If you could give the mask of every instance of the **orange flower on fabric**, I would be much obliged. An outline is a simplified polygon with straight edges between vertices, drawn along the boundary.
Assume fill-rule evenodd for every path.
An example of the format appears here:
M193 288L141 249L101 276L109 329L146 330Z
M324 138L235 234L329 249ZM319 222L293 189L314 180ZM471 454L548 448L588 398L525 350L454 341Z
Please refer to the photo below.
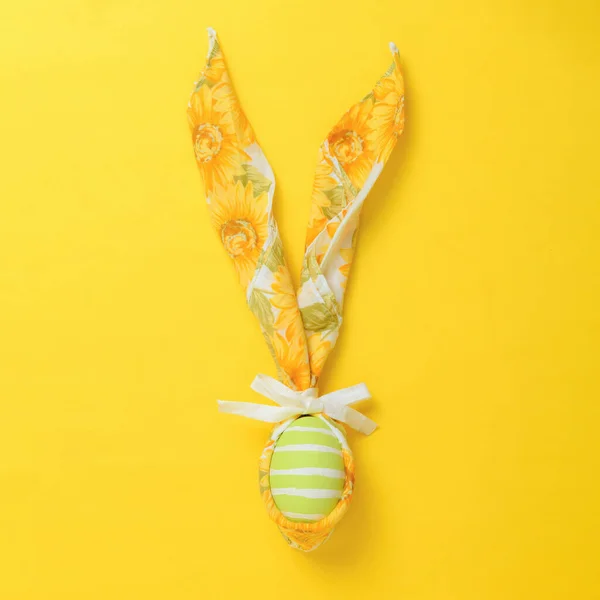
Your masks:
M233 90L227 74L225 74L221 82L216 85L212 90L216 110L223 113L229 113L231 117L235 131L241 145L245 147L255 142L255 134Z
M309 246L326 225L328 220L324 215L320 206L313 202L310 209L309 219L306 240L306 246Z
M332 176L332 168L330 164L323 159L322 150L320 152L313 185L311 205L306 241L306 246L309 246L315 238L323 229L329 220L322 210L332 205L327 193L335 188L338 184L337 180Z
M230 116L217 111L214 105L211 90L207 85L202 85L191 97L188 109L188 120L191 131L195 157L203 177L207 194L213 191L216 185L224 187L231 181L234 175L239 175L243 173L241 163L250 158L240 146Z
M370 124L372 131L369 138L376 150L378 162L386 162L404 128L404 82L397 63L393 70L389 76L382 79L375 87L373 93L376 100L372 113Z
M275 280L271 287L274 294L270 298L271 304L281 310L280 311L275 321L275 328L285 331L285 338L290 342L298 341L298 336L304 336L304 329L301 315L298 306L294 288L288 268L284 265L279 265L277 269L274 273Z
M319 333L316 333L309 336L307 340L309 352L311 371L315 378L320 377L324 364L330 352L332 346L331 342L323 339Z
M328 222L327 228L327 232L330 239L334 239L333 238L336 232L340 225L340 220L336 220L329 223Z
M345 289L346 285L352 263L354 252L354 248L350 247L351 248L340 249L340 256L345 262L338 270L345 278L341 285Z
M206 64L205 68L201 72L201 77L204 77L208 81L214 84L220 81L223 76L226 72L226 67L224 59L222 55L219 53L211 57L210 61Z
M373 105L372 100L368 98L352 107L342 118L328 136L329 152L338 162L356 188L362 188L371 170L375 158L369 138L370 130L368 123Z
M251 182L244 187L240 181L234 187L218 188L215 193L210 199L210 207L213 226L215 227L227 252L232 259L242 285L246 288L255 273L258 260L268 235L268 217L266 209L268 201L267 193L263 193L255 198L253 194L253 187Z
M291 384L293 389L304 390L311 386L311 374L310 367L306 359L305 350L305 346L289 341L279 333L275 333L272 339L273 347L277 362L289 380L286 384Z

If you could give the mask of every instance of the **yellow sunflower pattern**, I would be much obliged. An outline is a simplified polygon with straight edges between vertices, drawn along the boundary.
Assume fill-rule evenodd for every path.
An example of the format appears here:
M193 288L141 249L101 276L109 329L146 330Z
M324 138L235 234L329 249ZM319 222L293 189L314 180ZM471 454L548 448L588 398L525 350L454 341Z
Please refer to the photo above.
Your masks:
M300 287L296 293L306 332L311 366L312 386L316 385L326 359L335 345L341 325L343 300L354 253L360 213L365 198L381 172L404 128L404 85L397 48L391 43L393 59L391 66L369 94L348 110L330 132L321 145L315 174Z
M187 112L195 158L204 182L206 197L213 226L230 259L245 290L249 307L258 319L266 341L276 363L281 381L293 389L303 390L310 386L311 379L306 339L293 284L284 259L282 245L272 211L272 200L275 187L273 173L233 90L221 49L214 32L209 29L209 48L207 60L191 95Z

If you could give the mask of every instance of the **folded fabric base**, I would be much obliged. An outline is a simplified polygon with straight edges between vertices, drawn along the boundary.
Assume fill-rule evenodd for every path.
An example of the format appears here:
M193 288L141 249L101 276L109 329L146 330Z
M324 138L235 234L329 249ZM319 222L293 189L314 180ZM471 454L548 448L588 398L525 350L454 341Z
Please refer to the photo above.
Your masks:
M314 550L327 540L348 509L354 489L354 460L342 428L331 419L323 415L293 417L275 428L261 456L259 464L259 481L260 491L269 516L279 528L285 540L294 548L307 552ZM295 478L294 485L287 489L310 495L311 489L315 496L333 496L334 502L329 498L309 498L308 502L319 512L304 512L305 496L292 496L300 500L296 504L300 510L280 510L281 498L291 494L279 494L273 483L280 481L282 476ZM328 437L325 447L337 452L310 449L315 435L323 442ZM291 446L297 447L291 451L279 450ZM301 478L310 478L310 481L302 482ZM289 455L293 455L293 459L289 461Z

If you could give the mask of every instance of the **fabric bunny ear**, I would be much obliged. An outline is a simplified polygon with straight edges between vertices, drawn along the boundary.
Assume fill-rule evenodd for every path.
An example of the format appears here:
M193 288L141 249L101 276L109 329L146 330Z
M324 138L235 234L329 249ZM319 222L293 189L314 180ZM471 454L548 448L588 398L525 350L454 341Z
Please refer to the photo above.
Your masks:
M342 308L346 284L353 258L360 213L364 200L380 174L404 128L404 85L397 47L390 43L394 61L369 94L347 111L320 146L312 194L312 201L298 299L307 337L312 377L311 385L315 387L325 362L337 340L342 321Z
M215 31L208 29L209 48L206 64L192 92L187 111L195 157L204 181L205 191L213 225L233 263L246 294L248 305L258 319L266 341L276 363L280 380L292 390L306 390L311 384L306 338L293 284L284 259L282 244L272 210L272 205L275 183L273 172L234 93Z

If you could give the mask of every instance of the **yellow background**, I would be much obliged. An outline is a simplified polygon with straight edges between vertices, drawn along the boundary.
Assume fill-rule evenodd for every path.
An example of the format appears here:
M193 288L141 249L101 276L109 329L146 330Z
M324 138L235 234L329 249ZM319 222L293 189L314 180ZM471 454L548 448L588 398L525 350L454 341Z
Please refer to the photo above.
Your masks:
M599 378L600 319L599 8L595 1L260 1L24 1L3 6L0 22L0 599L119 599L358 598L425 600L600 599ZM364 411L382 426L371 438L350 435L357 460L358 482L353 508L325 547L309 556L290 550L267 518L257 490L256 461L268 434L267 425L217 414L215 398L256 400L248 387L255 373L275 370L226 257L210 227L185 120L186 99L206 53L206 25L217 28L236 88L277 176L276 210L293 273L299 272L317 146L342 112L365 93L390 62L388 40L398 43L406 71L407 132L366 205L341 339L323 378L323 392L365 380L375 399Z

